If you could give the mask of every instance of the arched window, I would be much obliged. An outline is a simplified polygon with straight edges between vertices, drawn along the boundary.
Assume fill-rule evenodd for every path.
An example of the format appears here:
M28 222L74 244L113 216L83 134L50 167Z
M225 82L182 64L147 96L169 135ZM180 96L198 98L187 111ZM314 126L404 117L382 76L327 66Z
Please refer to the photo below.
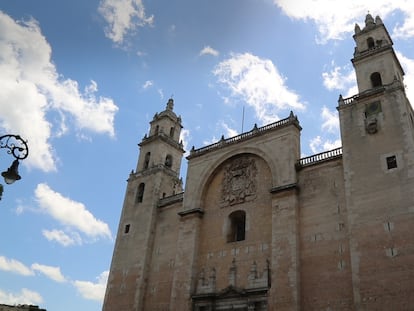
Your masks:
M239 210L231 213L229 216L228 230L227 241L230 242L242 241L245 240L246 222L246 215L245 211Z
M165 166L169 167L170 169L172 166L173 160L171 155L167 155L165 159Z
M372 85L373 88L377 87L382 86L382 82L381 75L379 72L376 72L372 73L370 77Z
M143 197L144 193L145 185L144 183L140 183L137 190L136 201L136 203L141 203L143 201Z
M375 47L375 43L373 38L372 37L368 37L370 38L367 38L367 41L368 49L371 49Z
M147 152L145 156L144 163L144 169L147 169L149 166L150 157L151 153L149 152Z
M159 131L159 125L156 125L155 132L154 136L155 135L158 135Z
M176 128L172 127L170 129L170 137L173 138L174 137L174 133L175 129Z

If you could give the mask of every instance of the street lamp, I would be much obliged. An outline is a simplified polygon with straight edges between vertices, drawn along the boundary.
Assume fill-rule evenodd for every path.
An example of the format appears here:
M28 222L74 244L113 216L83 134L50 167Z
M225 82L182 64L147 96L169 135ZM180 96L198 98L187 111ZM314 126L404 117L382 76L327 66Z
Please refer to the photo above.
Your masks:
M27 158L29 152L27 144L19 135L14 135L8 134L6 135L0 136L0 149L7 149L7 153L12 155L15 159L7 170L1 173L4 178L5 184L11 184L16 181L21 179L21 177L18 173L18 169L19 161ZM3 187L0 183L0 200L3 191Z

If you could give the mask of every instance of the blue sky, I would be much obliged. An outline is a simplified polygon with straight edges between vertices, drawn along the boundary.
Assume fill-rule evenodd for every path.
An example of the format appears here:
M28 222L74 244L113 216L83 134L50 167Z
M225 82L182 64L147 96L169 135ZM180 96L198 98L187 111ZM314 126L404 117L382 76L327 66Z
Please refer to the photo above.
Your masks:
M174 111L182 117L184 127L182 137L186 151L212 143L223 135L227 138L251 129L256 122L259 126L288 116L291 110L298 115L302 128L301 152L304 156L341 146L336 109L339 93L346 97L358 93L351 62L354 46L352 37L355 22L363 26L366 13L381 16L393 39L395 49L404 69L408 97L414 100L414 2L398 0L369 1L287 0L177 0L173 1L107 0L37 1L14 0L0 2L0 134L15 133L27 139L30 150L29 157L20 164L21 180L12 185L6 185L0 205L0 304L32 303L51 310L101 310L102 302L128 175L136 165L139 143L147 131L154 114L165 109L169 97L174 97ZM2 148L0 158L2 172L13 160ZM182 175L185 181L186 161L183 160Z

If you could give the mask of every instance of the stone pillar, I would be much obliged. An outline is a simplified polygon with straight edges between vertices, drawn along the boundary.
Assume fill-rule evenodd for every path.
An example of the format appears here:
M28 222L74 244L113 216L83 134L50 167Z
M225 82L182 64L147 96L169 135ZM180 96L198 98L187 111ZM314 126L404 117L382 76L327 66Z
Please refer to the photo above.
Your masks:
M172 286L170 304L170 310L183 310L181 311L191 310L191 294L195 286L196 278L195 271L195 267L198 245L199 230L201 218L204 212L198 208L178 213L181 217L180 225L177 244L177 252L175 260L175 267Z
M271 271L270 305L276 310L300 310L300 298L299 249L298 214L298 201L296 183L285 187L277 188L272 190L273 195L272 200L272 242Z

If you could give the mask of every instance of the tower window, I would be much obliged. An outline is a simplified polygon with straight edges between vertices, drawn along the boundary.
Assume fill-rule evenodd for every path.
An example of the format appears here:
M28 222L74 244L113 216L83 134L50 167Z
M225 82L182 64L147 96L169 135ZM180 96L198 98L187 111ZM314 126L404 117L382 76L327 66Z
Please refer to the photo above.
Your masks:
M128 234L130 230L130 224L126 224L128 225L125 225L124 232L126 234Z
M159 129L159 125L156 125L155 131L155 135L158 135Z
M145 156L144 163L144 169L147 169L149 166L150 157L151 153L149 152L147 152Z
M227 240L228 242L232 242L241 241L245 240L246 215L245 211L240 210L232 212L229 216L229 224Z
M165 166L166 166L170 168L172 167L172 164L173 160L171 155L167 155L165 159Z
M373 87L375 88L376 87L382 86L382 81L381 76L379 72L375 72L373 73L372 73L370 77L372 86Z
M140 183L138 187L136 199L136 203L141 203L143 201L143 197L144 193L145 185L144 183Z
M368 49L371 49L375 47L375 43L373 38L372 37L368 37L370 38L367 38L367 41Z
M391 156L390 156L386 158L387 168L390 169L397 168L397 160L395 155Z
M170 137L173 138L175 129L176 128L172 127L170 129Z

